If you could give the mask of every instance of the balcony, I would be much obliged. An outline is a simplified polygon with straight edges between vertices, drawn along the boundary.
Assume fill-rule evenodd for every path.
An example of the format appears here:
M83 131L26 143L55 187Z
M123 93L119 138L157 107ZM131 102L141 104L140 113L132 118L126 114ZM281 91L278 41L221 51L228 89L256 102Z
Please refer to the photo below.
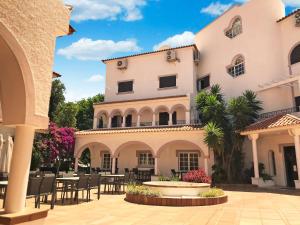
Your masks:
M172 126L190 124L197 124L201 123L197 119L197 113L190 105L190 96L173 96L171 97L166 97L153 99L135 100L120 102L106 102L94 105L95 116L94 119L94 129L107 129L120 128L143 127Z
M300 110L299 106L296 107L288 108L275 111L264 113L259 116L259 120L264 119L266 119L274 116L286 114L291 114L296 112L300 112Z

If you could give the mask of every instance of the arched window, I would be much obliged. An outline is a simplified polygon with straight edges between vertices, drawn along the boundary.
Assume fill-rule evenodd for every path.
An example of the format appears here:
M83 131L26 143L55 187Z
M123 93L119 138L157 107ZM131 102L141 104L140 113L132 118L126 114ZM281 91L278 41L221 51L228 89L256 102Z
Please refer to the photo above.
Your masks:
M291 65L295 64L300 62L300 44L296 46L292 51L290 57L290 61Z
M234 38L235 37L242 33L242 21L240 17L238 17L234 19L230 26L230 27L225 30L225 35L230 38Z
M271 176L276 176L276 165L275 158L275 154L273 150L270 150L268 153L269 168L269 172Z
M245 73L245 64L244 57L242 56L237 56L233 61L231 65L229 67L228 65L227 71L232 77L236 77L241 75Z

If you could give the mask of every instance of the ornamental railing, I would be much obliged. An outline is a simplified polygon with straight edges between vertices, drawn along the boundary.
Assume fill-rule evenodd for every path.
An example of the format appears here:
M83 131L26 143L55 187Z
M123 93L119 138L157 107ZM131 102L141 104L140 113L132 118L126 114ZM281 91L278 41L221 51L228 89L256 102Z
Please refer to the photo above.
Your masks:
M298 112L300 112L300 110L299 106L296 107L288 108L274 111L261 114L259 117L259 119L265 119L275 116L280 115L293 113Z

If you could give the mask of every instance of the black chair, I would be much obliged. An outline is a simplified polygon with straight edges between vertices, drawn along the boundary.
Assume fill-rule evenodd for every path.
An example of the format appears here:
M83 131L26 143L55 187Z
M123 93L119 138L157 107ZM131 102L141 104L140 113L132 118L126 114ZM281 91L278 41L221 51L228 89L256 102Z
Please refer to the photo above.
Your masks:
M124 168L125 173L129 173L129 169L128 168Z
M90 200L90 190L93 189L97 189L97 197L98 201L100 199L101 183L101 177L100 179L101 175L99 174L92 174L90 178L89 185L88 193L89 197L88 197Z
M56 179L54 175L55 174L51 175L50 177L50 175L43 177L40 188L39 196L38 201L38 208L40 208L40 197L44 197L44 202L47 203L48 194L49 195L51 195L51 210L52 208L53 210L56 197Z
M83 175L85 176L80 176L78 181L73 188L74 188L75 194L75 199L78 205L79 201L79 191L82 191L82 198L84 198L84 191L87 191L86 199L88 203L89 199L90 201L88 191L89 187L89 183L90 177L89 175Z
M41 177L29 177L29 180L28 185L26 198L34 198L35 200L35 208L38 208L39 204L39 199L40 189L41 183L43 178Z

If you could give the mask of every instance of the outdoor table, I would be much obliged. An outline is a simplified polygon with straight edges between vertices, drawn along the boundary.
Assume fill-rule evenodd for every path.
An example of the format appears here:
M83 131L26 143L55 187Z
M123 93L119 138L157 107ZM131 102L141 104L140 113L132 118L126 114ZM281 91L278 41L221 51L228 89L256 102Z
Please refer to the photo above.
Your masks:
M111 183L115 183L115 179L117 178L121 178L125 177L125 174L106 174L102 175L101 173L101 177L107 178L112 180ZM119 184L117 187L117 185L115 186L116 190L120 188Z
M3 207L2 205L3 209L5 205L6 192L8 184L8 181L0 181L0 188L3 189L4 189L3 202Z
M64 177L62 178L56 178L57 183L62 183L62 191L64 191L65 187L66 189L68 185L72 185L71 186L75 185L75 183L79 181L79 177ZM71 192L71 198L73 198L73 192Z

